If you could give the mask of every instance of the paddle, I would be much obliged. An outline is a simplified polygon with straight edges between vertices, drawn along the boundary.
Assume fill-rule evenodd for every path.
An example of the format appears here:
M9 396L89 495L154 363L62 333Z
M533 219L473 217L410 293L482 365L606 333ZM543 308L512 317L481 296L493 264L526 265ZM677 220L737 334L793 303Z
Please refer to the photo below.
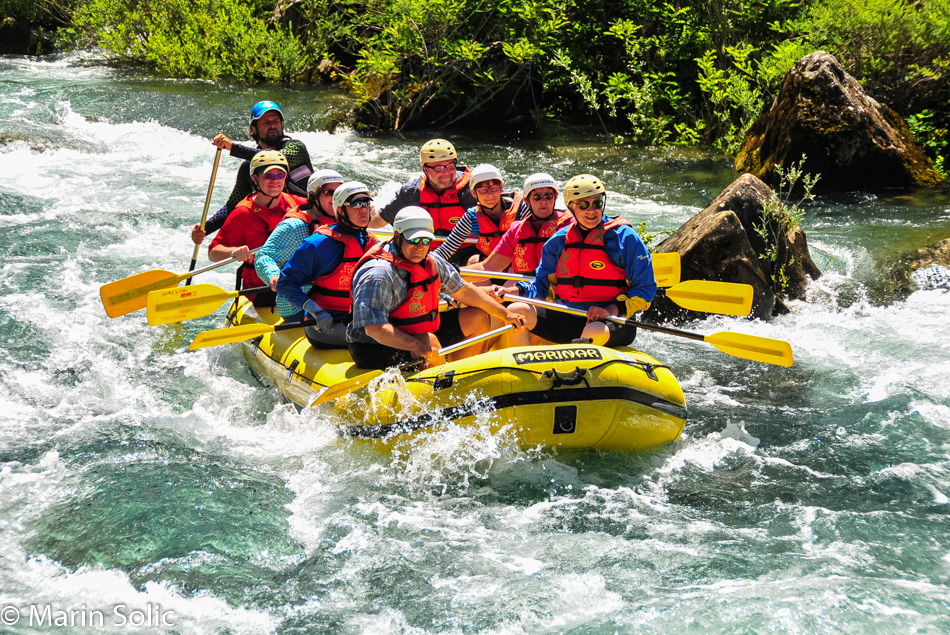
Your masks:
M230 258L193 271L178 275L164 270L150 270L103 285L100 289L100 295L105 311L110 318L119 317L146 307L147 303L147 294L152 291L176 286L183 281L200 274L234 262L235 258ZM259 248L251 250L251 254L256 253Z
M680 254L675 252L661 253L651 254L654 272L654 277L658 286L662 288L672 287L680 282L681 272ZM491 277L503 279L524 280L530 280L534 277L517 274L512 274L493 272L487 272L479 269L461 268L460 273L473 277Z
M654 277L658 286L662 288L670 287L674 286L680 282L681 274L681 258L678 252L651 253L651 259L654 271Z
M650 324L615 316L608 316L608 319L621 324L631 324L644 329L706 342L727 354L740 358L776 365L790 367L793 363L793 354L789 343L784 341L743 334L726 332L705 335ZM580 316L586 316L587 311L572 308L556 303L512 295L505 300L522 302Z
M737 316L741 317L748 316L752 309L753 291L752 285L725 282L690 280L673 285L664 290L666 297L678 305L688 310ZM466 268L460 268L460 274L476 277L487 277L532 282L534 277L520 274L488 271Z
M214 159L212 171L200 224L201 231L205 232L205 224L210 205L211 197L221 154L221 148L217 148ZM196 265L200 249L200 244L196 244L194 250L189 269L189 271L193 271ZM191 279L189 278L186 283L186 286L191 284Z
M265 324L250 324L203 331L196 336L189 347L190 350L207 347L239 342L252 339L258 336L283 330L308 326L313 322L305 322L283 323L277 326ZM438 310L443 311L450 307L447 302L441 301ZM223 290L218 289L222 293L228 293Z
M174 323L206 316L217 310L223 303L232 298L271 290L269 286L265 286L235 291L227 291L213 284L201 284L201 285L177 287L152 291L148 293L146 305L148 324L154 326Z
M316 406L341 397L366 385L373 379L383 374L386 370L372 370L324 389L318 394L316 399L310 405ZM509 324L440 349L437 354L443 356L462 349L498 335L515 327ZM395 365L394 369L401 369L420 363L423 359L415 359Z
M272 325L260 323L242 325L204 331L196 336L189 346L189 350L196 350L201 348L245 341L263 335L279 331L305 327L311 325L313 321L303 321Z

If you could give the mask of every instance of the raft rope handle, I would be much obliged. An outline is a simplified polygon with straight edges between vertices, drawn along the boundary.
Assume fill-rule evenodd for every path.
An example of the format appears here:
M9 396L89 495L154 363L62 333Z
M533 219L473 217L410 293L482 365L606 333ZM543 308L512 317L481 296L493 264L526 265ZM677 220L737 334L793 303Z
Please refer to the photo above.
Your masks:
M613 360L608 360L588 369L580 369L586 372L592 372L596 369L611 363L619 363L636 366L642 369L650 379L657 380L654 369L661 368L669 369L669 365L659 364L653 364L639 361ZM489 369L478 369L467 371L457 371L455 377L493 370L505 370L512 371L516 370L531 373L543 377L550 377L553 370L543 371L519 367L494 367ZM323 386L317 382L296 371L285 366L288 370L287 381L291 375L305 381L315 386ZM406 382L434 383L439 377L429 378L411 378L405 378ZM564 383L563 385L574 385L580 381L573 384ZM585 378L585 383L590 387ZM561 385L556 383L554 387Z
M553 378L552 390L561 387L562 385L569 386L574 386L579 384L583 381L586 386L590 389L590 385L586 377L588 369L582 369L576 366L572 375L563 375L553 368L542 373L542 377L549 379Z

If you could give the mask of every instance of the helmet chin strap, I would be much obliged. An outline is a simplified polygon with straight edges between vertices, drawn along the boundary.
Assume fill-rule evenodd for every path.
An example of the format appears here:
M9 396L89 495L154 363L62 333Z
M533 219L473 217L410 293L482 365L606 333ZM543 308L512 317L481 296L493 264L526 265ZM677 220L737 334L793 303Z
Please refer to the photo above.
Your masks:
M358 231L366 228L360 227L351 222L345 209L341 206L339 213L338 211L335 215L338 223L342 225L347 228Z

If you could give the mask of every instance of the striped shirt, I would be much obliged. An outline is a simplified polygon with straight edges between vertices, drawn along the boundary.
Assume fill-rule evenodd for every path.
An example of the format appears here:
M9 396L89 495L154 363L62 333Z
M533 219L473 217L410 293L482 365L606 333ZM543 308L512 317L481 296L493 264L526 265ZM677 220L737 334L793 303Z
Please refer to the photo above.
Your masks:
M480 236L477 217L477 206L473 206L463 215L444 242L435 252L447 260L451 259L462 246L467 238ZM530 212L526 202L522 200L515 220L520 220L526 217ZM508 197L503 197L501 202L506 213L514 201Z

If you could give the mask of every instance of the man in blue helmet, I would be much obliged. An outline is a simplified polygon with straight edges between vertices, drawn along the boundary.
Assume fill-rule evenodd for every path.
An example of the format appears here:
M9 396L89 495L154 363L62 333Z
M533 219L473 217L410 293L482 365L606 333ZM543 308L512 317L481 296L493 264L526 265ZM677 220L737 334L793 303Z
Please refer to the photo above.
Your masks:
M291 172L285 182L285 191L300 196L307 196L307 180L313 172L313 167L307 150L304 144L285 135L283 125L283 114L278 104L268 99L257 103L251 109L248 135L256 143L255 147L234 143L225 134L217 134L211 142L220 149L229 151L231 156L245 159L239 169L234 186L226 204L205 222L205 232L201 231L200 225L195 225L192 232L192 240L199 245L204 239L207 232L214 232L221 228L230 213L236 205L255 190L250 177L250 159L258 152L265 150L278 150L286 157Z

